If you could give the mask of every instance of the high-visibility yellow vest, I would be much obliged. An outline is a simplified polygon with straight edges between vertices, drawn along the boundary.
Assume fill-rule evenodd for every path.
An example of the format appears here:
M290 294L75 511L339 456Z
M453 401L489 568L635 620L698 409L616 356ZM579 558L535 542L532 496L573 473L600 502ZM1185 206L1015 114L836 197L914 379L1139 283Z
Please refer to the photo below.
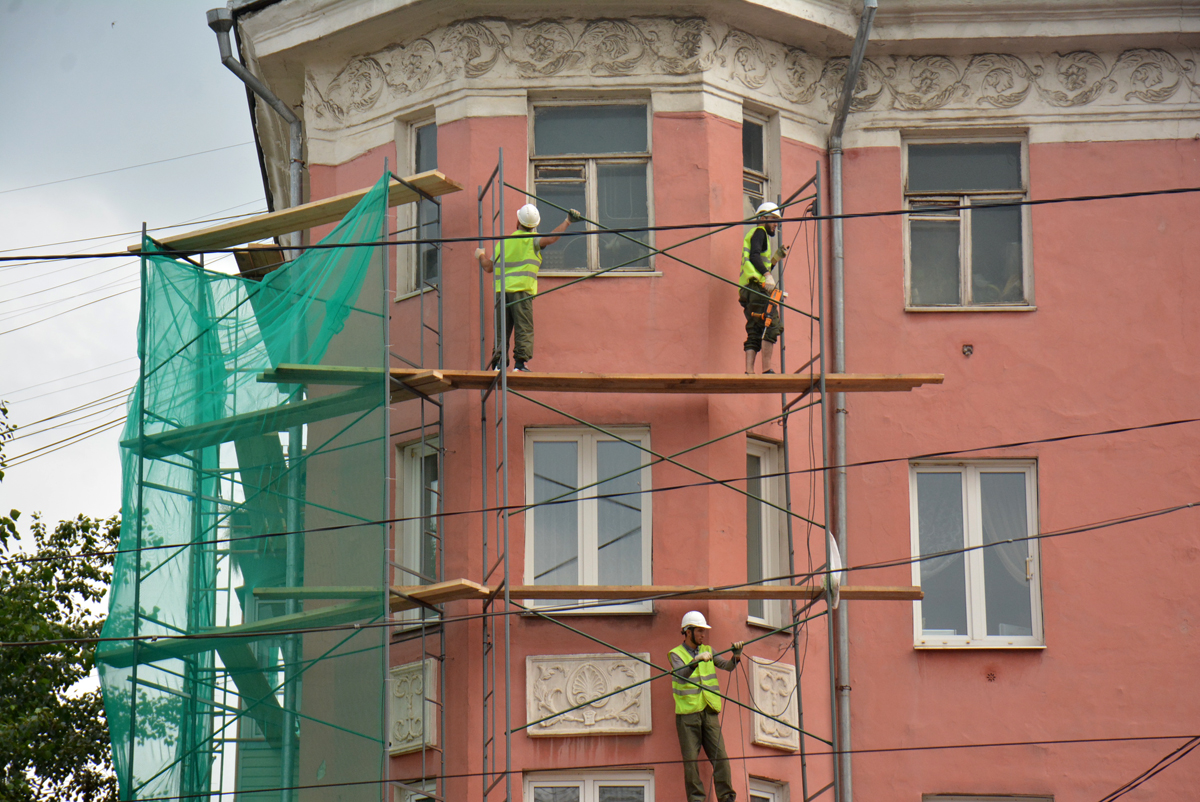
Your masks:
M680 715L699 712L708 707L717 712L721 710L721 698L715 664L711 661L703 661L698 664L693 674L685 681L672 674L672 683L676 715ZM682 643L670 651L679 656L685 665L691 663L693 657Z
M504 292L528 292L537 294L537 276L541 263L541 253L536 244L537 237L534 235L502 240L496 246L493 256L496 293L501 292L501 253L503 248L504 262ZM513 235L530 234L534 233L518 229Z
M751 229L745 234L742 252L742 260L738 286L745 286L753 281L760 284L762 276L750 261L751 240L755 232L761 229L766 233L765 227L761 225ZM767 247L761 257L768 270L771 266L771 260L773 249L773 239L768 235L767 240Z

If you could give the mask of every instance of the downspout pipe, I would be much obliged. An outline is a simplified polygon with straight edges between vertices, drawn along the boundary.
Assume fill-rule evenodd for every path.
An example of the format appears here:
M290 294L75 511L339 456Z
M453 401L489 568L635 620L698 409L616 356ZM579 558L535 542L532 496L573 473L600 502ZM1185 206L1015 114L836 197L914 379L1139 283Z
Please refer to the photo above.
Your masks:
M845 373L844 237L843 222L839 217L843 212L842 136L859 76L878 0L864 0L864 6L829 138L831 210L833 215L830 317L832 326L832 368L834 373ZM843 600L833 615L835 635L835 681L839 802L851 802L852 796L848 603ZM844 563L848 565L846 465L846 414L844 393L834 393L832 399L834 513L830 523Z
M229 33L234 23L232 12L227 8L215 8L207 12L207 25L216 33L220 49L221 62L257 95L281 116L289 124L289 207L299 206L302 202L302 153L303 133L301 119L260 80L250 72L234 57Z

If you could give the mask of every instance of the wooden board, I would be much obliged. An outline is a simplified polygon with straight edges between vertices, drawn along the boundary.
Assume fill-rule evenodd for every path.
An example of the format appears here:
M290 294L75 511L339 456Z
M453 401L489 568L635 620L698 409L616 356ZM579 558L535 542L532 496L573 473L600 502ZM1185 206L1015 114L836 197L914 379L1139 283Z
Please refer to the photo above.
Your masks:
M160 243L170 249L189 252L225 249L252 242L339 221L369 192L370 188L360 190L245 219L160 239ZM462 190L462 186L436 170L431 170L404 179L432 197L438 197ZM393 179L389 188L388 206L393 206L415 202L423 199L420 194ZM127 249L134 254L141 251L140 243Z
M329 600L338 600L378 598L382 596L383 591L378 588L362 586L352 587L258 587L254 589L253 593L258 599L266 601L279 600L306 600L310 599Z
M509 596L515 600L599 600L630 601L667 596L673 599L700 600L740 600L761 599L810 600L822 597L826 592L820 585L765 585L726 589L701 586L543 586L512 586ZM392 587L393 596L390 605L393 612L422 606L408 599L419 599L431 605L454 601L479 601L489 598L496 589L464 580L456 580L435 585ZM909 601L924 598L920 587L904 586L841 586L840 597L844 600L890 600Z
M745 375L741 374L613 374L513 372L507 378L509 389L524 392L561 392L737 394L808 392L819 386L820 374ZM483 390L491 386L497 375L496 371L462 370L437 370L391 369L393 380L431 394L452 389ZM908 391L926 384L942 384L943 374L826 374L826 392L875 392ZM276 370L259 375L260 381L312 384L361 384L378 375L377 370L320 366L280 365Z

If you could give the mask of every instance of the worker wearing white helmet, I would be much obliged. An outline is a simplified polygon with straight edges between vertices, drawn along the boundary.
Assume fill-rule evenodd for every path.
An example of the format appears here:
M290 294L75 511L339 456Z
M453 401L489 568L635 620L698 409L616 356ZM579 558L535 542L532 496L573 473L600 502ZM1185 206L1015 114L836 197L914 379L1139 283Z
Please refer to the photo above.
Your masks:
M722 699L716 674L716 667L730 672L739 664L743 642L732 643L732 659L715 656L707 644L710 628L703 614L696 610L684 614L681 625L684 642L669 652L676 717L676 724L683 760L687 802L704 802L707 794L699 772L699 753L702 746L712 766L713 783L717 802L733 802L736 798L728 759L721 732L720 715Z
M542 215L534 204L527 203L517 211L518 226L512 237L498 242L490 259L482 248L476 249L475 256L485 272L492 274L495 264L502 263L504 273L503 289L499 275L494 282L497 299L496 316L500 316L500 302L506 305L506 324L505 343L512 341L515 329L515 345L513 353L514 370L528 371L526 364L532 357L534 340L532 299L537 294L537 277L542 259L542 250L556 242L569 225L582 219L578 212L570 210L564 220L547 236L517 236L535 234ZM499 365L502 354L500 340L496 340L491 362L493 369Z
M772 240L781 217L779 207L770 201L761 203L756 212L757 225L744 235L739 283L739 301L745 313L747 338L744 344L745 360L745 373L755 373L755 359L761 349L763 357L763 374L773 373L772 364L774 346L782 332L781 308L770 297L777 285L770 271L786 254L786 249L781 246L777 252L772 250Z

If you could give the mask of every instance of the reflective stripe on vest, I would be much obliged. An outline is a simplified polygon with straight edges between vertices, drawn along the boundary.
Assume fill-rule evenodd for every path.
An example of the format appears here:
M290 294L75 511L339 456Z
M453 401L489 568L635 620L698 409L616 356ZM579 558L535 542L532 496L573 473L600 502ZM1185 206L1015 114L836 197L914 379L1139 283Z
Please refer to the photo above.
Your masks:
M537 276L541 263L541 254L536 245L537 236L525 236L511 239L505 239L496 245L493 259L495 279L494 286L497 293L501 291L500 275L501 271L501 250L503 247L504 263L504 287L506 292L529 292L536 295L537 289ZM533 234L519 229L513 235Z
M741 268L738 282L739 286L747 286L752 280L757 283L761 281L762 276L750 261L751 240L755 232L761 229L766 233L765 228L760 225L749 230L744 237ZM763 263L769 269L771 265L771 260L773 245L772 239L768 234L767 239L767 247L762 256Z
M681 715L699 712L708 707L717 712L721 710L721 698L719 694L719 685L715 665L712 661L704 661L697 665L691 677L682 680L672 673L672 684L676 715ZM684 645L680 645L670 651L680 658L685 666L692 662L693 657Z

